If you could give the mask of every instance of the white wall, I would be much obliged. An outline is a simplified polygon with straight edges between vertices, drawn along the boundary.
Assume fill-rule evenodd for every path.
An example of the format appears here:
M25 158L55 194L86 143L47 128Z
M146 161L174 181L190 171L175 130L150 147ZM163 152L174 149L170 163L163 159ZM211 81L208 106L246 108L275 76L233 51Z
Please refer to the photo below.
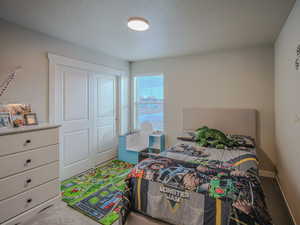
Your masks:
M7 72L20 65L23 69L17 76L16 80L10 86L7 93L0 98L0 102L5 103L9 102L13 103L18 102L31 104L33 109L38 115L39 121L48 121L48 62L47 53L50 52L59 55L81 60L92 63L104 65L116 69L124 71L128 76L129 72L129 62L88 49L82 48L71 43L53 38L39 33L28 30L0 19L0 84L7 75ZM124 78L122 83L125 88L129 80ZM125 119L122 125L122 131L127 129L123 127L127 125ZM121 93L128 96L128 92L124 91ZM128 107L128 101L123 104L126 107ZM126 101L126 97L121 100ZM124 118L126 113L123 111Z
M165 128L168 138L167 143L170 145L176 143L176 137L182 133L182 109L185 107L216 107L253 108L258 110L259 114L259 134L262 149L258 153L261 160L261 168L269 170L273 170L273 164L276 160L274 149L274 110L273 97L274 93L273 52L273 48L268 46L261 47L233 50L193 56L187 56L135 62L131 65L132 74L157 73L163 73L165 77Z
M275 45L275 104L276 138L278 161L278 165L277 165L279 181L297 223L300 224L300 156L300 122L295 122L296 118L296 115L300 116L300 104L299 100L300 90L300 71L295 70L296 49L297 45L300 45L300 1L298 0L295 5L278 38Z

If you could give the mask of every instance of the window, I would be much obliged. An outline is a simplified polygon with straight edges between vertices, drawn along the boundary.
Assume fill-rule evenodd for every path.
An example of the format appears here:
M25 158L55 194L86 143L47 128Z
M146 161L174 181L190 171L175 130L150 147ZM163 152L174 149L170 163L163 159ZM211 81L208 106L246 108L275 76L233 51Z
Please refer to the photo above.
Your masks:
M163 131L164 117L164 78L162 75L156 76L138 76L134 78L134 128L138 130L143 122L150 122L152 125L154 130L158 130Z

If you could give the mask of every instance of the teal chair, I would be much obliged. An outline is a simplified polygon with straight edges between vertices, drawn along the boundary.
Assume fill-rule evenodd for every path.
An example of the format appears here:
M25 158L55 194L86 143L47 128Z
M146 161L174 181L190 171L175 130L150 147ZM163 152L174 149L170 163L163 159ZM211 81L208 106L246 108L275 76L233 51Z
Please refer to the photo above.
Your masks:
M124 135L119 136L118 159L124 161L134 164L137 164L139 161L139 157L140 153L144 152L157 153L161 152L165 150L165 135L163 134L147 134L142 132L138 132L136 133L131 133Z

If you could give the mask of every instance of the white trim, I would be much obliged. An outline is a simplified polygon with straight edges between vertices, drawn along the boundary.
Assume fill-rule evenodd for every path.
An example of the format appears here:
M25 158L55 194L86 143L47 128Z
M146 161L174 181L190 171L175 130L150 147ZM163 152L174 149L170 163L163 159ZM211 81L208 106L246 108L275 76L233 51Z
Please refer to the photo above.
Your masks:
M287 207L290 215L292 218L294 225L297 225L296 220L293 214L290 206L284 193L281 184L280 186L279 177L277 176L275 176L275 178L281 192Z
M131 91L130 89L131 97L131 124L132 122L131 127L131 128L132 133L135 129L136 131L136 107L135 103L136 95L136 83L135 76L132 76L131 79Z
M56 75L56 68L58 65L62 65L86 70L92 72L104 73L115 76L125 76L126 74L124 71L118 70L101 65L86 62L79 60L74 59L50 53L48 53L49 67L49 123L58 123L58 117L57 113L58 111L56 107L58 107L58 93L57 89L58 87L58 83ZM116 110L117 114L116 116L118 119L121 118L120 110ZM120 107L120 102L117 102L117 109L121 108ZM117 90L117 96L119 96L120 90ZM120 120L116 121L121 124Z
M153 72L149 73L151 72L148 72L144 73L135 73L131 74L132 78L142 76L162 76L160 75L164 76L164 75L162 72L152 73Z
M58 97L56 89L57 89L57 81L55 73L56 73L56 64L50 61L49 62L49 122L52 123L56 123L57 118L56 111L57 111L56 109L58 101Z
M151 71L151 73L131 74L130 80L131 78L130 85L131 85L130 92L131 97L130 100L131 110L130 115L131 121L130 127L132 132L136 130L137 130L136 123L136 104L138 103L136 100L136 86L135 77L150 76L162 76L163 78L163 103L161 103L163 106L163 126L162 131L165 132L166 126L165 127L166 123L165 124L166 119L165 108L166 110L165 104L166 100L165 96L165 76L163 72L153 73Z
M93 63L86 62L81 60L74 59L58 55L52 54L53 53L48 53L48 55L49 63L52 64L62 65L79 68L84 69L88 71L95 72L110 74L116 76L120 76L125 75L125 72L120 70L115 69L101 65Z
M130 85L131 80L130 76L123 76L118 79L119 81L119 91L120 107L119 112L120 116L119 120L121 120L120 125L120 134L124 134L128 133L131 129L131 123L130 125L131 117L131 99L130 101L131 93ZM125 114L122 113L126 112L125 113Z
M276 175L275 172L271 171L263 170L259 170L259 175L263 177L275 178Z
M115 94L115 108L116 106L115 113L115 121L116 130L115 128L116 134L116 139L121 133L121 129L122 123L121 125L122 111L121 94L121 77L117 76L115 76L116 93Z

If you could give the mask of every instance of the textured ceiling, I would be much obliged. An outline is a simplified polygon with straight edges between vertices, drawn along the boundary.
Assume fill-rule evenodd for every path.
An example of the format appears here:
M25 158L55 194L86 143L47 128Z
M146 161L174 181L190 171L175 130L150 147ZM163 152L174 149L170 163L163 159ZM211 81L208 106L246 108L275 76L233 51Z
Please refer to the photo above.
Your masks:
M20 0L0 0L0 18L49 35L61 39L131 61L153 58L191 54L221 49L251 46L261 44L273 43L277 36L281 27L293 6L294 0ZM129 30L126 25L127 19L132 16L142 16L149 20L151 26L148 31L140 33Z

